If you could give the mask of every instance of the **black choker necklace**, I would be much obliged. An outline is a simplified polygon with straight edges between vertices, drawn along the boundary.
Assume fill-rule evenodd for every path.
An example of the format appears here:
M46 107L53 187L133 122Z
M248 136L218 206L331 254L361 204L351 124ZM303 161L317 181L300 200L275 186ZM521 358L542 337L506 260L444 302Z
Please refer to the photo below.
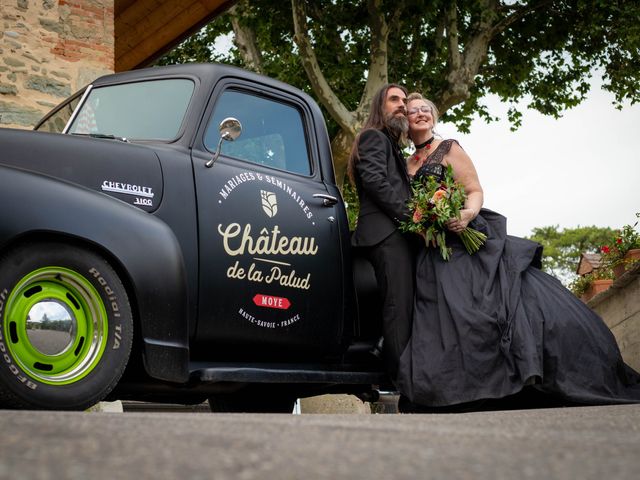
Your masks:
M429 149L431 145L435 138L433 135L431 138L426 141L422 143L418 144L415 145L416 150L419 150L426 147Z

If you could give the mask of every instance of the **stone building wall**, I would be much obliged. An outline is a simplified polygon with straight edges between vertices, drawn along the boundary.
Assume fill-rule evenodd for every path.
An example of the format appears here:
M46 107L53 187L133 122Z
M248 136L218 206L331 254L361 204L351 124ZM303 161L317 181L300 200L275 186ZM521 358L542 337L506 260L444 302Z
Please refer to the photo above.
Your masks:
M640 263L616 280L608 290L593 297L587 304L601 316L616 338L625 362L638 371L640 371Z
M47 112L65 98L99 76L114 71L114 0L0 0L0 127L31 128Z

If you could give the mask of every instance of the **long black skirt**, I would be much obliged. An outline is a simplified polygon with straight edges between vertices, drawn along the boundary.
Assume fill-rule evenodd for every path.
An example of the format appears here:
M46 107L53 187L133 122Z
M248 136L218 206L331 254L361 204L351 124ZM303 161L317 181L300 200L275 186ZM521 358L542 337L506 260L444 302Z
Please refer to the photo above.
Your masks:
M469 255L456 237L451 235L448 241L454 249L451 259L444 262L435 248L424 248L417 257L415 306L411 339L401 357L397 387L410 401L422 406L437 407L505 397L517 394L527 387L572 404L607 404L640 402L640 375L624 363L614 337L601 318L578 299L557 280L539 269L541 249L537 243L506 235L506 218L484 208L471 226L487 234L488 240L478 253Z

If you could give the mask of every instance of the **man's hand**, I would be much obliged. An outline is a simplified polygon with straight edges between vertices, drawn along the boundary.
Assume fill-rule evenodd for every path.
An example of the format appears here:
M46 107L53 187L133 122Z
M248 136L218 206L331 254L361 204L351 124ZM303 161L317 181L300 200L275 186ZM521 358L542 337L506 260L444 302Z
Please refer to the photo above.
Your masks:
M422 239L425 243L426 245L426 235L424 231L420 231L422 232L416 232ZM435 238L432 238L430 242L429 241L430 246L435 247L433 248L437 247L436 241Z

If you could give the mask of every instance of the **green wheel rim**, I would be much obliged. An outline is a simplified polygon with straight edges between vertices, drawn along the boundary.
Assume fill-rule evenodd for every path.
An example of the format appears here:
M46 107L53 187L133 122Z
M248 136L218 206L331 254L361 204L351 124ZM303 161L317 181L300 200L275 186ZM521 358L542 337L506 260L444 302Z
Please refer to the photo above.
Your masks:
M61 267L46 267L34 271L23 277L8 296L2 327L7 347L13 359L28 376L40 382L53 385L66 385L79 381L95 369L104 353L107 340L108 320L105 306L98 292L88 280L74 271ZM41 312L45 312L42 318L33 318ZM55 318L60 313L61 319Z

